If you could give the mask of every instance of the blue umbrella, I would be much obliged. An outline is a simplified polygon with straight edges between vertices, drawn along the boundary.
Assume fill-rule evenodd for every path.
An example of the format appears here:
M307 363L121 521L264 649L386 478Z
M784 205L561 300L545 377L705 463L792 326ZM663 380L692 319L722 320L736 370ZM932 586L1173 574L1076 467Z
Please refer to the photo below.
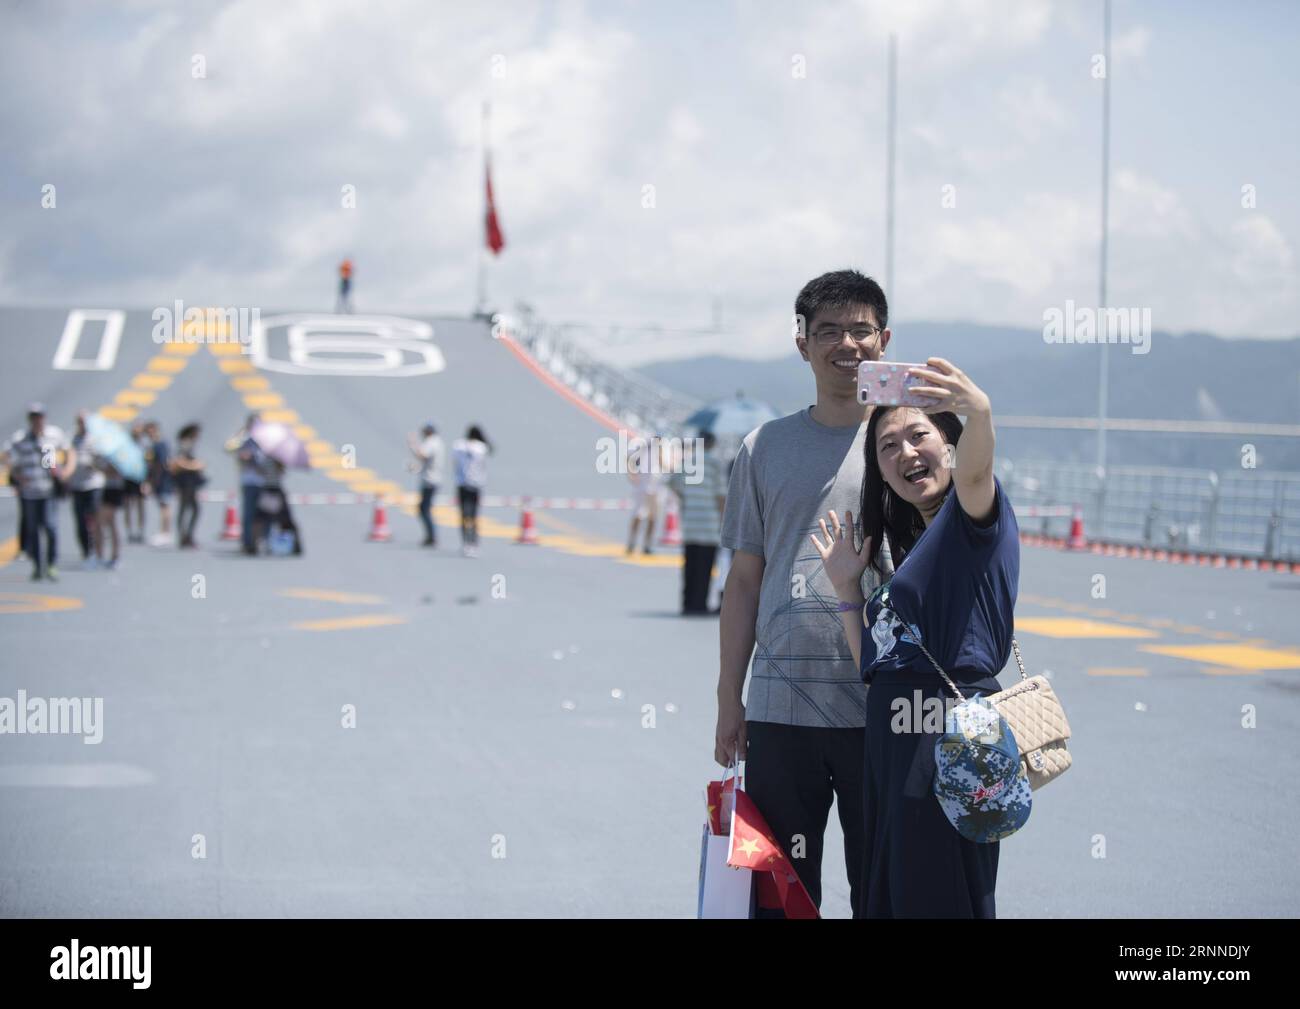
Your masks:
M742 437L760 425L780 416L773 408L763 402L738 396L733 398L714 402L698 410L685 421L685 427L693 428L700 434L710 432L720 439L731 436Z
M87 433L93 452L112 465L123 478L135 482L144 481L146 474L146 463L143 451L127 430L120 425L96 413L88 415L86 419Z

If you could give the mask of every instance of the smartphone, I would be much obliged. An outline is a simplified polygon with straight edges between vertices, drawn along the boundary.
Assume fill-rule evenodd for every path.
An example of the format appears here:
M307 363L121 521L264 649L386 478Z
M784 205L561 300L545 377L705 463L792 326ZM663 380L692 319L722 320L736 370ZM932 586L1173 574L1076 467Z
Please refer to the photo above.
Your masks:
M925 379L908 374L909 368L926 368L924 364L878 361L863 361L858 368L858 400L860 404L896 405L925 407L935 405L935 397L909 392L912 386L927 384Z

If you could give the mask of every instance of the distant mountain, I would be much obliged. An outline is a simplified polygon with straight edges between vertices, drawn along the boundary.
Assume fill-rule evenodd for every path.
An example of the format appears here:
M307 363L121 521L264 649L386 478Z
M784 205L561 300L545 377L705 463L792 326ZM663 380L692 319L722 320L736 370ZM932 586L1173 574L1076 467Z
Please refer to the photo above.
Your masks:
M1134 354L1133 347L1119 344L1110 346L1109 416L1122 418L1208 420L1300 424L1300 340L1226 340L1205 334L1172 335L1158 331L1152 334L1148 354ZM894 360L919 361L931 355L945 357L969 372L989 394L997 412L1009 415L1096 416L1100 347L1088 344L1047 344L1041 331L949 323L915 323L895 333L887 356ZM638 371L660 383L705 401L745 392L788 414L811 404L815 398L810 368L794 351L787 357L766 362L711 356L647 364ZM1112 464L1156 464L1226 469L1239 464L1242 437L1109 433L1108 451ZM1095 459L1095 432L1005 430L999 432L999 454L1087 462ZM1265 438L1257 441L1259 468L1300 470L1300 439Z

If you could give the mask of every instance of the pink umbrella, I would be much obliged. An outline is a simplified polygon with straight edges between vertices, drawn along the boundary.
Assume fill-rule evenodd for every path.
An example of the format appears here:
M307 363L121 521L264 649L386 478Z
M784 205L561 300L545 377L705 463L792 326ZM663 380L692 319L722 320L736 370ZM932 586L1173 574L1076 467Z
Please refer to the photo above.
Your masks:
M250 428L249 435L264 453L287 468L311 469L306 446L287 426L282 423L258 421Z

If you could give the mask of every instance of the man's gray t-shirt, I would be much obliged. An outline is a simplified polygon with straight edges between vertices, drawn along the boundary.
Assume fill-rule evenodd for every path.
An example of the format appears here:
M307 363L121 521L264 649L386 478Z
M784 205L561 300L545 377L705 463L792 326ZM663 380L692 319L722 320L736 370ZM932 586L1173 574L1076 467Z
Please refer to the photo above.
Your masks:
M842 518L848 510L858 519L864 470L863 448L867 423L846 427L828 427L813 420L810 409L764 424L747 435L735 460L726 501L721 545L761 556L765 560L756 631L756 644L746 704L747 720L816 727L864 727L866 688L854 663L837 609L838 599L810 537L831 508ZM864 595L869 595L879 581L870 567L863 578ZM887 550L882 550L882 563L889 567Z

